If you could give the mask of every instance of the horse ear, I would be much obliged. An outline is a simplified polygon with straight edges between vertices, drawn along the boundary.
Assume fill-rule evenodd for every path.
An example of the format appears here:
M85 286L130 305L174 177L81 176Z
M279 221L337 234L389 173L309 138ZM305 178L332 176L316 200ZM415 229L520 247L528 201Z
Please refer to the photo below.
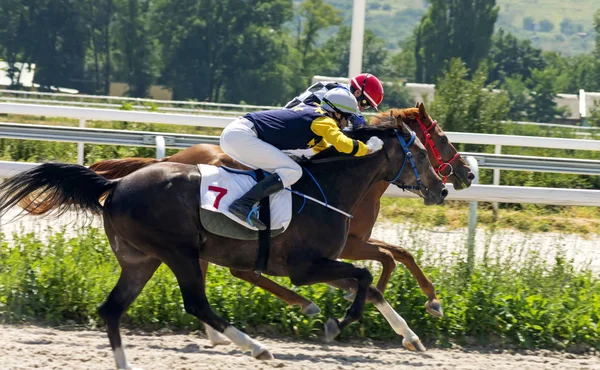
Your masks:
M421 119L426 119L428 118L428 114L426 110L425 105L421 102L417 104L417 108L419 109L419 114Z
M413 131L405 124L403 120L400 120L400 126L401 130L404 134L411 135Z
M419 108L420 102L417 102L415 106L417 108Z

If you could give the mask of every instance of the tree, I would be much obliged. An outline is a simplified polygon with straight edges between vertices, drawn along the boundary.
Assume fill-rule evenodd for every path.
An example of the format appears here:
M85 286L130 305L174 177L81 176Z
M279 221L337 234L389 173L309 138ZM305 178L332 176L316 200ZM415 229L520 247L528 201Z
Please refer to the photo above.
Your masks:
M595 70L598 64L597 60L593 54L583 54L566 57L559 53L551 52L545 52L544 57L547 66L557 71L558 74L555 83L556 92L577 94L581 88L587 91L600 91L600 79L596 78Z
M501 120L505 120L509 110L508 98L505 92L492 92L490 86L486 84L488 72L486 64L482 63L473 75L472 79L469 78L469 72L464 62L456 58L450 61L447 68L436 84L435 98L431 108L432 115L441 123L446 131L497 133Z
M528 16L523 19L523 28L527 31L535 31L535 21L532 17Z
M26 35L28 20L26 7L23 0L7 0L0 2L0 23L3 27L0 27L0 55L8 65L7 74L11 81L11 87L18 87L20 83L20 70L17 66L17 62L29 62L30 58L28 54Z
M546 19L543 19L539 24L539 31L542 32L550 32L553 30L554 26L554 24L550 21Z
M327 58L321 53L322 49L316 48L319 32L327 27L340 25L342 20L338 11L331 5L324 2L324 0L306 0L298 7L297 44L297 48L301 54L302 74L306 76L311 76L315 74L314 71L321 70L321 65L327 62Z
M280 69L289 50L286 39L281 33L284 24L290 20L293 14L292 0L257 0L252 2L235 0L184 0L176 2L164 0L157 2L152 24L159 24L158 37L162 46L163 64L162 81L172 88L177 99L192 99L218 101L225 96L232 101L243 101L255 103L273 103L273 99L281 100L286 92L287 81L282 81L280 74L275 73ZM272 91L262 87L265 78L275 82L267 84L278 88Z
M531 78L527 82L528 87L531 91L531 99L528 118L537 122L552 122L558 116L562 116L565 112L563 108L558 108L554 99L557 93L555 84L559 73L555 68L547 68L543 70L533 70Z
M402 42L400 42L401 51L395 54L390 58L389 65L389 75L394 78L403 78L410 81L415 81L416 70L415 47L416 40L413 34L413 36Z
M350 52L349 47L351 35L351 28L344 26L339 28L338 32L323 44L322 51L327 64L319 66L320 73L329 76L346 76L348 73L348 65ZM363 43L363 51L362 70L373 74L381 78L388 75L388 72L386 63L389 53L385 45L385 41L375 35L372 31L367 29L365 32Z
M570 36L578 32L582 32L583 30L583 26L579 24L574 23L571 19L567 18L565 18L561 21L560 26L560 32L565 35Z
M595 65L593 79L595 81L595 85L599 87L597 91L600 91L600 8L594 13L594 27L596 35L595 44L594 56L595 60Z
M151 0L118 0L117 4L115 37L116 43L115 58L115 78L125 82L129 85L128 95L136 97L146 97L150 86L156 79L158 72L157 44L153 39L153 33L150 27L151 5Z
M496 5L495 0L486 1L478 0L431 0L431 4L416 31L415 55L416 59L416 77L417 81L432 83L441 75L445 62L455 57L461 58L467 66L467 70L474 71L481 60L487 55L490 48L492 36L499 9Z
M533 47L529 40L520 40L510 33L506 33L502 28L492 37L492 45L490 49L489 56L491 63L489 81L495 81L504 82L507 77L513 75L518 75L525 79L531 77L531 69L542 69L546 67L546 62L543 57L541 49Z

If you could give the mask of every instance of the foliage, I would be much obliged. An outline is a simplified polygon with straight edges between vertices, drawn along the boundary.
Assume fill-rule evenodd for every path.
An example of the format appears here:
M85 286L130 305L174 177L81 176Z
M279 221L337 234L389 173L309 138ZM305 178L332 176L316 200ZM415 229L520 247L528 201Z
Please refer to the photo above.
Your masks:
M348 73L348 66L350 54L350 41L351 31L349 27L340 27L338 33L323 44L323 54L325 58L325 62L320 66L316 66L320 74L327 76L346 76ZM364 35L362 69L377 76L389 76L387 61L389 53L385 46L384 41L376 36L372 31L366 30Z
M427 12L423 17L421 23L416 31L416 43L415 47L416 65L416 78L418 82L433 83L441 74L445 62L453 58L459 58L463 60L470 71L475 71L483 57L487 55L491 45L491 38L499 9L496 5L496 1L464 1L450 2L443 0L432 0Z
M449 62L445 73L437 82L436 86L435 99L431 107L431 113L440 123L446 131L497 133L499 129L499 122L506 117L508 110L508 102L506 93L502 92L498 93L492 92L486 83L487 77L487 67L482 63L473 76L472 81L468 77L469 72L465 64L458 59L454 59Z
M510 33L505 32L502 28L492 37L492 45L490 49L489 56L491 64L489 76L489 82L495 81L504 82L508 77L518 75L524 79L531 78L531 69L542 69L546 66L546 62L542 56L542 52L540 49L533 47L529 40L520 40Z
M554 261L548 261L534 252L527 253L513 245L501 256L488 251L484 253L486 257L471 270L467 270L464 257L457 255L443 261L424 258L424 242L412 232L409 236L415 246L412 251L435 284L445 309L445 318L438 320L427 316L422 305L425 298L407 269L399 269L392 278L385 296L427 344L436 343L443 346L451 342L468 343L475 342L525 348L543 348L578 349L582 347L597 347L599 342L600 280L590 271L577 271L559 250ZM10 243L3 239L0 243L0 319L5 322L44 322L55 326L67 322L93 326L101 325L96 310L117 281L119 268L101 229L87 228L79 231L76 237L69 237L63 232L48 235L46 242L34 233L15 235ZM215 311L243 330L252 332L259 328L302 338L315 338L322 335L323 320L328 317L341 317L349 303L343 297L343 292L330 289L322 284L296 289L299 293L316 302L323 310L323 314L315 317L305 317L295 308L286 308L285 304L263 291L232 277L225 269L210 267L207 282L207 296ZM162 265L129 310L124 321L125 325L150 329L167 328L200 329L200 323L184 311L183 304L175 278L169 270ZM359 338L399 340L382 317L370 304L362 319L346 328L340 339ZM289 286L287 279L275 278L277 282Z

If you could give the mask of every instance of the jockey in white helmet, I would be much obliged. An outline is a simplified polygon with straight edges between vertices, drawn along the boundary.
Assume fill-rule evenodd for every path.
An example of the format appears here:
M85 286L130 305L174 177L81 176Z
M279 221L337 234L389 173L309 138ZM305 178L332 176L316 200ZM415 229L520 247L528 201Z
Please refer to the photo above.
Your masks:
M327 91L322 97L321 105L313 103L308 104L300 103L289 109L282 109L252 112L230 123L223 131L220 138L220 145L223 151L237 161L251 168L264 170L272 173L256 184L243 196L230 205L229 211L241 219L261 230L267 228L258 218L255 211L255 205L262 199L297 182L302 177L302 168L284 152L303 149L313 154L317 153L331 145L341 152L356 156L362 156L380 150L383 146L382 140L374 136L365 143L351 139L342 133L340 127L346 126L348 118L359 113L356 99L349 90L341 87Z

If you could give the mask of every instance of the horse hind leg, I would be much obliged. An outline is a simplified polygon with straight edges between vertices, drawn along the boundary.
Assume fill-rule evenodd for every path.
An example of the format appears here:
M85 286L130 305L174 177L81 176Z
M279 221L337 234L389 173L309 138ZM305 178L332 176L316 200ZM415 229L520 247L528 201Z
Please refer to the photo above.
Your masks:
M210 342L212 347L220 345L227 345L231 343L231 342L227 337L216 330L209 325L205 323L205 332ZM203 288L206 289L206 278L209 262L200 258L199 262L203 280Z
M435 291L435 288L433 284L422 270L411 253L404 248L373 239L369 239L367 244L373 246L391 252L395 260L405 265L411 274L417 281L421 289L428 299L424 306L429 314L436 317L443 317L443 309Z
M152 276L161 263L159 260L144 254L127 246L122 241L119 246L119 251L123 252L127 248L126 257L118 258L122 269L118 282L99 309L99 314L106 326L108 336L116 363L117 369L125 369L130 370L134 369L127 361L121 339L119 327L121 318L123 314L140 293L147 282ZM122 252L119 255L124 256Z
M269 360L274 358L265 346L239 330L215 314L211 308L206 297L204 279L200 265L198 262L198 256L192 256L177 254L172 254L164 261L174 273L178 281L184 302L185 310L226 337L244 351L250 351L252 356L260 360Z

